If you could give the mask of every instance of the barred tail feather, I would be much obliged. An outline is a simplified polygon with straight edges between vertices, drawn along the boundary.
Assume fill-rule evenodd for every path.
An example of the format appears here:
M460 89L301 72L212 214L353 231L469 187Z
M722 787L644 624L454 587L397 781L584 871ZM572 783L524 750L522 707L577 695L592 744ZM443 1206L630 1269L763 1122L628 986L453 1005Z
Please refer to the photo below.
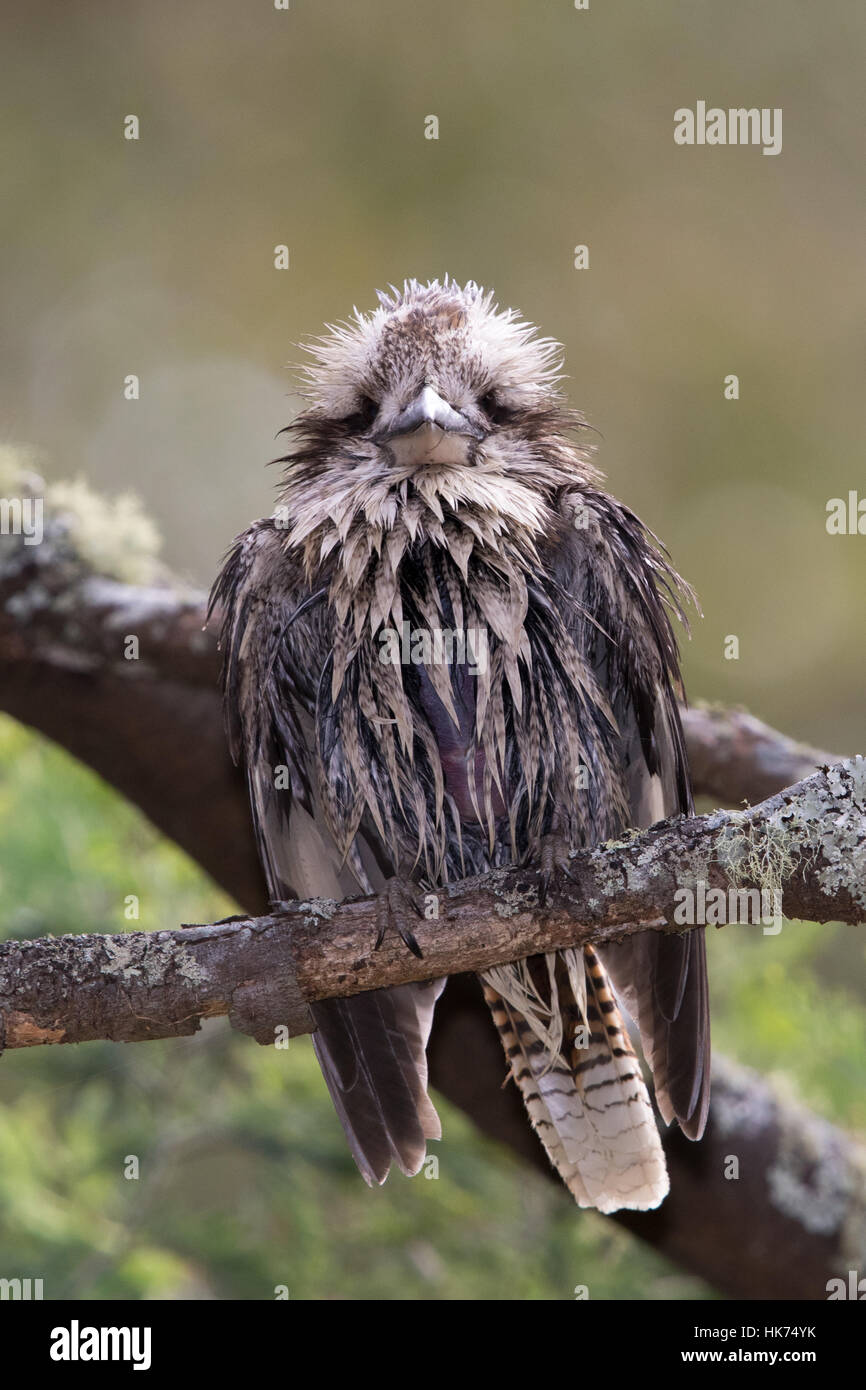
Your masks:
M552 1162L580 1206L608 1213L622 1208L645 1209L657 1207L669 1190L667 1170L649 1095L606 974L594 949L588 947L540 957L487 971L482 977L485 995L501 1037L508 1061L532 1122Z

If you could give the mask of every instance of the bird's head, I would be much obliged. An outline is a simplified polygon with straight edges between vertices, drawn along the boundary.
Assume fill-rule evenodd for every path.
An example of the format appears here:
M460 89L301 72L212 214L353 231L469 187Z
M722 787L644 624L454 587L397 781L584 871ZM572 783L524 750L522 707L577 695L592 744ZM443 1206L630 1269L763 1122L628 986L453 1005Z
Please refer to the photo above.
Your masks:
M494 300L471 281L463 288L446 278L445 283L407 281L402 291L378 294L379 308L367 316L356 309L351 322L330 327L328 333L307 348L313 359L305 373L312 403L307 416L353 444L378 451L382 466L413 467L428 463L463 464L474 460L487 441L518 431L559 404L557 385L562 350L556 342L541 337L512 310L500 311Z
M584 421L564 406L558 386L562 354L559 343L543 337L513 310L500 310L493 297L471 281L462 287L447 277L424 284L412 280L379 296L379 307L369 314L358 312L305 347L310 359L303 369L307 407L288 428L296 441L288 457L282 500L290 515L291 543L304 543L308 556L315 531L331 550L334 536L343 544L357 521L376 533L407 526L412 540L419 530L437 540L448 521L471 525L479 539L500 534L509 524L536 533L543 528L551 493L593 473L571 436Z

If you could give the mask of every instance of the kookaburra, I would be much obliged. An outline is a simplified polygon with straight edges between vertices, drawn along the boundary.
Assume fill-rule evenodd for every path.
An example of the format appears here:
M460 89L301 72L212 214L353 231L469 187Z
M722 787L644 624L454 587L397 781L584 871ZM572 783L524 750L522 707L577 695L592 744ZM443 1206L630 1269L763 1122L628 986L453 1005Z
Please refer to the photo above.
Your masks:
M606 492L582 442L587 427L560 395L560 348L471 282L463 288L447 278L379 295L379 308L330 329L309 348L305 409L294 421L277 508L236 540L213 590L222 611L225 704L232 752L245 763L259 852L273 900L380 893L383 931L391 922L411 947L412 900L447 882L511 863L539 864L543 880L567 854L692 807L678 706L678 655L669 617L688 591L637 517ZM709 1017L703 931L674 935L645 931L614 945L560 951L487 971L480 979L514 1079L547 1154L579 1204L604 1210L656 1207L669 1187L654 1111L624 1015L638 1032L662 1118L697 1139L704 1128L709 1094ZM441 1125L427 1093L426 1045L442 980L314 1004L316 1053L356 1162L368 1183L383 1182L392 1163L415 1175Z

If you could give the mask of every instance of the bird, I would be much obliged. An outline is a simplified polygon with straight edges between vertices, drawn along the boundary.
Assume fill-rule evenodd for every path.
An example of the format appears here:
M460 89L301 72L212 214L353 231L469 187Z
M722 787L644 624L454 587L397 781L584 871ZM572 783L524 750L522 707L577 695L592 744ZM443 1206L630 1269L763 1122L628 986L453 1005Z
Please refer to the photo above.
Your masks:
M380 941L392 929L417 953L412 924L420 893L512 863L537 868L542 900L571 853L693 809L678 701L684 698L673 621L685 623L692 594L652 532L605 488L583 414L569 406L563 388L563 349L514 309L501 309L492 291L447 277L378 290L376 307L333 324L304 346L302 409L289 426L276 507L234 540L212 589L211 610L219 609L225 718L232 755L245 766L254 831L271 900L376 894ZM661 1119L696 1141L704 1131L709 1101L709 1009L703 930L684 934L639 931L615 943L560 950L485 970L479 982L530 1120L553 1166L580 1206L608 1212L658 1207L670 1186L646 1069ZM442 1127L428 1092L426 1047L443 980L375 990L312 1004L315 1051L357 1167L368 1184L382 1184L392 1166L415 1176Z

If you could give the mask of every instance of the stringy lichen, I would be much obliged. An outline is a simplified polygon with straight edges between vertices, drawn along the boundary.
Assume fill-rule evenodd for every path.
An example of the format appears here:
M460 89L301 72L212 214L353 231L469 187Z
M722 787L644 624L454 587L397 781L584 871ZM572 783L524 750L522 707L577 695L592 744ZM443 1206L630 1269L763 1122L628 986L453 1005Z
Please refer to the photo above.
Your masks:
M743 823L732 822L723 829L716 842L716 855L733 887L753 886L770 895L781 892L782 885L794 869L797 857L792 849L790 828L771 820L765 823L750 821Z

